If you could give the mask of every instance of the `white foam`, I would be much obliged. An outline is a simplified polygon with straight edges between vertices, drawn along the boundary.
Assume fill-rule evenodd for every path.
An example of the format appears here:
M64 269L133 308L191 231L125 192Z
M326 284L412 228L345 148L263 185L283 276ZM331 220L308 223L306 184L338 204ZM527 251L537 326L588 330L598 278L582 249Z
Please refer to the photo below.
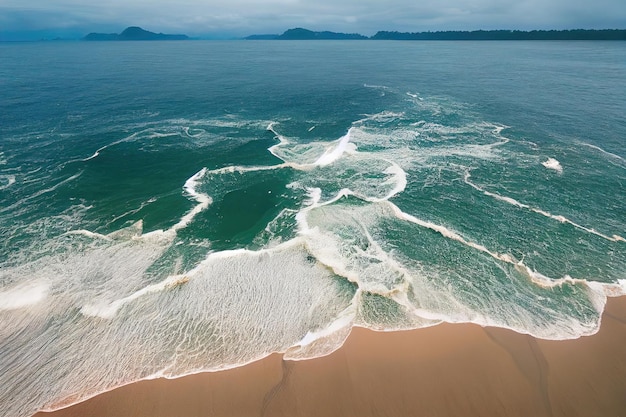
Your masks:
M394 184L394 188L381 200L388 200L394 196L404 191L407 185L407 174L400 166L393 162L390 163L392 164L383 172L391 177L383 182L383 185L388 184Z
M578 279L573 278L568 275L558 279L553 279L546 276L528 267L520 262L516 267L517 270L523 273L530 278L533 283L541 287L546 288L551 288L560 287L566 284L586 284L586 281Z
M615 284L609 284L574 278L568 275L558 279L552 279L547 277L540 273L520 264L517 268L530 277L533 283L544 288L551 288L560 287L567 284L572 285L581 285L588 289L587 295L595 310L601 315L606 304L606 299L607 295L615 296L620 294L620 286ZM596 333L599 328L599 321L595 326L581 333L581 335L588 335Z
M266 129L274 134L279 141L279 143L268 148L268 151L273 155L280 159L282 159L276 152L276 151L279 147L288 145L290 143L285 136L281 135L276 131L274 127L277 123L275 122L271 122L267 127Z
M183 133L184 131L185 135L191 138L198 138L207 132L203 129L197 129L197 133L190 133L190 127L188 126L184 126L183 129Z
M355 128L351 127L346 134L337 140L332 142L313 142L305 144L295 145L289 148L290 141L285 137L277 132L274 127L275 123L271 123L266 129L275 134L279 142L267 149L272 154L283 161L285 163L271 166L247 167L228 167L223 169L251 170L276 169L288 167L301 171L308 171L317 167L322 167L330 165L340 159L345 154L355 154L357 153L355 144L351 143L351 138Z
M319 203L307 207L296 214L296 219L298 226L298 234L306 242L308 251L313 254L318 261L324 265L328 266L337 275L342 276L353 282L358 282L358 274L349 270L343 258L339 255L338 242L322 234L318 227L311 227L307 220L308 213L317 207L321 207L333 203L329 202ZM348 195L348 190L343 190L334 197L335 201L345 195Z
M586 146L599 151L604 154L621 161L625 161L626 160L622 157L616 154L607 151L595 145L590 144L586 143L582 143L582 145Z
M121 300L117 302L108 303L88 304L82 307L80 311L85 316L93 317L97 317L105 319L110 319L114 317L122 303Z
M89 157L85 158L80 161L85 162L86 162L99 156L100 155L100 151L104 149L102 148L96 151Z
M512 198L488 191L481 187L470 181L470 172L466 171L464 178L464 182L476 190L481 192L486 195L500 201L502 201L517 207L529 210L536 213L559 222L570 224L576 228L610 241L616 242L619 241L626 241L624 238L616 234L609 236L599 232L594 229L583 226L561 215L556 215L541 209L530 206L524 203L522 203Z
M496 125L493 130L493 133L496 135L500 135L502 131L510 127L506 126L500 125Z
M39 303L47 297L49 290L49 283L38 279L37 281L21 283L11 288L0 290L0 311L5 310L15 310L31 306Z
M606 301L606 297L616 297L626 295L626 280L619 280L615 283L604 283L596 281L588 281L584 279L574 278L568 275L562 277L557 279L550 278L532 269L520 262L516 265L516 269L530 278L533 283L543 288L553 288L560 287L564 285L579 285L588 288L588 297L597 312L602 315ZM595 333L599 327L599 323L592 331L580 334L582 335Z
M108 222L107 221L107 225L110 225L123 218L130 215L138 213L140 211L148 205L157 201L157 197L153 197L148 200L144 202L141 203L140 206L134 209L128 211L117 216L113 218Z
M357 125L364 124L371 121L379 123L384 123L393 121L404 117L406 113L402 112L383 111L378 113L372 114L365 114L365 118L355 121L352 126Z
M195 199L198 203L192 210L182 217L180 221L169 230L175 231L184 228L193 220L196 215L208 207L212 202L211 197L196 190L200 179L207 173L207 169L203 168L186 181L183 188L191 197Z
M341 312L339 316L327 326L322 329L314 331L309 331L295 346L305 347L311 344L318 340L325 338L346 328L353 325L356 314L356 307L354 303L351 303L345 310Z
M397 260L393 253L387 253L370 234L369 229L381 216L386 217L391 214L398 218L435 231L443 236L486 254L497 260L513 266L541 288L553 288L564 285L581 285L588 289L588 297L597 313L602 311L604 292L599 293L585 281L569 277L553 280L532 270L509 254L500 254L467 239L449 228L419 219L402 211L390 202L381 202L375 205L355 206L333 206L314 215L313 208L307 207L298 214L301 237L305 239L309 252L336 274L358 284L360 290L381 295L394 300L415 316L416 322L406 328L412 328L435 324L431 321L466 322L510 328L518 332L530 332L538 337L560 340L595 333L598 323L591 317L582 321L562 313L557 319L558 325L545 327L538 323L531 308L510 305L513 311L501 317L493 314L489 307L502 308L507 306L507 300L498 298L492 302L485 300L484 305L472 306L464 302L465 297L437 285L432 285L430 279L424 279L425 270L418 263L412 266ZM304 338L304 343L313 343L325 335L312 332ZM528 296L536 298L536 290L513 287L520 291L528 291ZM412 290L416 300L409 301L405 295ZM511 274L511 269L498 266L507 275ZM321 203L317 207L324 207L327 203Z
M602 294L607 297L620 297L626 295L626 280L617 280L617 283L604 283L593 281L586 281L586 285L592 289L595 293Z
M304 204L309 206L318 205L320 201L322 196L322 192L321 188L315 187L317 188L309 188L307 189L308 193L308 200L305 201Z
M152 131L154 132L149 132L150 133L145 136L148 139L156 139L168 137L179 136L179 134L177 133L164 133L158 132ZM143 132L146 133L148 133L147 132Z
M563 168L558 160L557 160L553 158L548 158L546 161L542 162L542 165L547 168L550 169L557 171L558 173L562 173L563 172Z
M409 272L382 248L367 228L384 214L380 205L351 206L330 206L325 202L313 208L308 207L296 215L299 228L299 234L306 242L308 250L321 263L337 274L357 284L361 290L388 297L407 290L408 283L405 279ZM348 195L348 189L341 194Z
M125 297L113 301L107 302L100 301L95 303L89 303L84 305L81 309L81 313L86 316L99 317L105 319L112 319L121 307L146 295L151 294L178 287L185 284L199 275L204 274L204 270L210 265L220 261L229 260L234 260L238 258L248 257L257 258L279 252L291 250L300 247L303 243L301 239L293 239L283 243L278 244L273 247L255 251L244 249L225 250L208 254L205 260L192 269L183 274L170 276L158 283L149 285Z
M7 207L0 208L0 212L4 212L12 210L12 209L42 195L51 192L55 190L61 186L76 179L82 175L83 171L81 171L67 178L48 188L39 191Z
M340 138L336 143L336 145L329 148L312 164L318 166L323 166L328 165L334 162L340 158L349 148L348 147L350 140L350 135L353 128L350 128L347 134Z
M150 285L126 297L107 303L102 302L95 304L87 304L81 308L81 313L86 316L99 317L105 319L112 319L121 307L143 296L179 286L185 284L190 278L186 275L178 275L176 276L171 276L156 284Z
M511 264L518 264L519 261L515 260L510 254L501 254L491 251L484 246L474 242L467 240L455 232L443 226L419 219L403 211L393 203L387 201L386 204L388 204L397 218L405 220L437 232L443 236L452 240L454 240L479 251L485 253L498 260Z
M5 180L6 182L6 184L0 185L0 190L2 190L6 189L12 185L16 182L16 177L13 175L0 175L0 180Z
M90 156L79 161L86 162L99 156L101 152L108 148L116 145L122 143L134 140L140 132L136 132L131 135L110 143L96 150L93 155Z
M110 237L105 235L87 230L82 229L80 230L74 230L66 232L65 235L81 235L94 239L100 239L109 241L113 240Z
M387 86L381 85L369 84L365 83L364 82L363 87L368 88L380 90L391 90L391 88Z
M281 164L266 166L228 166L208 171L206 171L204 175L219 175L229 173L244 173L249 172L268 171L280 169L287 167L298 169L303 169L306 167L298 164L286 163Z

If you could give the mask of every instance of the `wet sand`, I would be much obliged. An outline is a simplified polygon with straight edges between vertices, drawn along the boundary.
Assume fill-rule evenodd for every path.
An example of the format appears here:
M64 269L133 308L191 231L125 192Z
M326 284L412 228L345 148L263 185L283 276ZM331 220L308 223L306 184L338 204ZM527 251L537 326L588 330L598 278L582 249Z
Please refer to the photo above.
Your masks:
M297 416L377 416L529 416L533 417L552 416L577 417L626 416L626 297L609 299L600 330L596 335L568 341L544 341L506 330L466 324L448 324L407 332L375 332L359 328L354 329L343 347L329 356L305 361L284 361L278 353L244 367L213 373L202 373L171 380L159 379L138 382L101 394L86 401L52 413L37 413L36 417L120 417Z

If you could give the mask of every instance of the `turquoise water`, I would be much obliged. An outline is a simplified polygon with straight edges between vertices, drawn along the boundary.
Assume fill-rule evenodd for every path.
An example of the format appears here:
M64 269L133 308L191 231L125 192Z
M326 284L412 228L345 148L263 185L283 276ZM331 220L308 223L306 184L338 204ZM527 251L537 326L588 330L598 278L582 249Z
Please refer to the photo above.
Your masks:
M414 329L444 322L467 322L502 327L548 339L568 339L596 333L606 298L626 293L626 51L619 42L292 42L191 42L65 43L0 44L0 416L24 416L143 378L179 375L238 366L278 351L295 360L323 355L339 347L353 325L380 330Z

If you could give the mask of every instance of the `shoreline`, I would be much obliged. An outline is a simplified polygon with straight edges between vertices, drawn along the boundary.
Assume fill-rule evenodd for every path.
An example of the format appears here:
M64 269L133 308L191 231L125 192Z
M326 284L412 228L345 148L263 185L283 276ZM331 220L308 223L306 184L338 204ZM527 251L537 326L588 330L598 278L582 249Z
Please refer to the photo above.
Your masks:
M301 361L284 361L279 353L243 366L215 372L204 372L173 379L161 378L134 382L97 395L86 400L52 412L39 412L32 417L60 417L175 416L179 417L234 416L400 416L413 415L436 416L621 416L626 407L626 296L608 299L598 333L572 340L556 341L538 339L506 329L483 327L472 324L444 324L416 330L381 332L355 327L341 348L327 356Z

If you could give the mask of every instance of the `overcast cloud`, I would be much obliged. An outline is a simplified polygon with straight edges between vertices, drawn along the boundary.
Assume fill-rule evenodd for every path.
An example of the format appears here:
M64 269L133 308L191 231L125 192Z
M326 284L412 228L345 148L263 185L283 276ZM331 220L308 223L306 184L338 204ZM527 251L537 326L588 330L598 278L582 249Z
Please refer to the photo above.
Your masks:
M291 27L304 27L314 30L328 30L372 35L379 30L417 31L440 30L513 29L530 30L534 29L609 28L626 28L626 0L432 0L427 2L416 0L230 0L226 1L208 0L100 0L96 2L81 0L2 0L0 4L0 31L43 30L118 32L131 25L136 25L155 32L184 33L194 36L213 34L217 35L240 36L262 33L280 33Z

